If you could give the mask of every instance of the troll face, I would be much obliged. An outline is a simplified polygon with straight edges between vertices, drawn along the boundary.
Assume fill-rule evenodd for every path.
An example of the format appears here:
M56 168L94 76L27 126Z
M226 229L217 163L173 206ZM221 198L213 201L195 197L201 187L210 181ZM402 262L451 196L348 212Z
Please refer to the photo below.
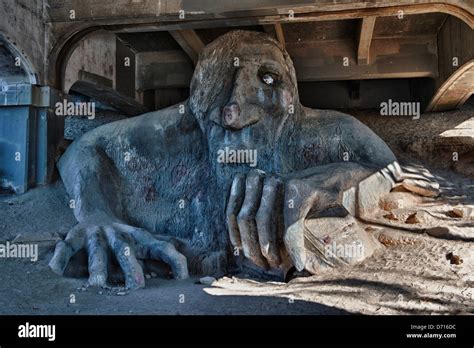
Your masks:
M207 47L201 55L191 86L190 105L208 139L210 155L215 156L217 152L226 149L233 151L255 151L258 155L257 168L268 170L275 167L274 150L281 136L284 127L291 124L299 107L295 73L291 59L278 43L264 34L252 32L235 31L222 36Z

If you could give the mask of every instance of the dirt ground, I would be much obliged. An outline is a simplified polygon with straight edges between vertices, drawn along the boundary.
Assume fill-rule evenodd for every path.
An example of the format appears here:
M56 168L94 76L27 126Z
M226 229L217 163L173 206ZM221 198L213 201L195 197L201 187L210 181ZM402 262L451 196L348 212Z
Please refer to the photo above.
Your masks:
M422 199L413 210L426 212L429 225L444 226L449 232L437 237L426 234L376 225L366 225L366 229L384 243L384 247L362 263L354 266L324 271L317 275L295 279L288 283L255 281L243 275L222 278L210 285L199 284L196 278L180 281L155 278L147 279L147 288L130 292L120 289L103 289L86 287L86 279L63 278L52 273L47 266L57 239L63 236L75 223L63 185L59 182L47 187L39 187L19 196L0 195L0 243L13 240L18 243L38 243L40 254L37 262L21 259L0 259L0 314L216 314L346 314L353 313L376 314L474 314L474 221L468 217L456 217L451 214L453 207L474 207L474 178L453 171L461 168L460 173L469 172L469 163L456 169L456 164L436 163L433 153L438 135L474 117L474 107L469 107L459 111L435 115L431 120L424 114L416 127L412 121L403 122L383 119L376 113L362 113L357 116L388 142L403 164L432 176L440 184L441 196L435 199ZM448 153L459 144L447 138L444 152ZM470 148L470 137L464 137L462 144L464 150ZM450 253L459 257L458 264L451 262L447 257ZM474 129L467 129L472 138ZM436 156L444 155L439 150ZM461 136L456 134L456 142Z

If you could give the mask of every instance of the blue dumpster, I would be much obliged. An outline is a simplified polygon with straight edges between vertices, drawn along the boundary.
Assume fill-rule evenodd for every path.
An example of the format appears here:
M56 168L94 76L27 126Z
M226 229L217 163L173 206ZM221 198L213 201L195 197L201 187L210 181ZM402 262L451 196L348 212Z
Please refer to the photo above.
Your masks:
M48 87L42 87L29 84L14 84L12 85L3 85L0 94L0 190L9 192L24 193L27 189L36 185L49 183L53 178L56 150L63 138L64 128L64 118L54 116L54 104L62 97L60 93Z

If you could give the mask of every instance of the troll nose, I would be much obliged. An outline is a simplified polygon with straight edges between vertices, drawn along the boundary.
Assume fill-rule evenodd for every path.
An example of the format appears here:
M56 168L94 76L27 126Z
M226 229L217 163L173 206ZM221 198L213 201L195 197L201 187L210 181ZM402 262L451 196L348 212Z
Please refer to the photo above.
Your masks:
M244 125L241 124L240 115L240 108L238 104L234 103L233 103L224 107L222 112L223 124L226 127L237 129L242 128Z

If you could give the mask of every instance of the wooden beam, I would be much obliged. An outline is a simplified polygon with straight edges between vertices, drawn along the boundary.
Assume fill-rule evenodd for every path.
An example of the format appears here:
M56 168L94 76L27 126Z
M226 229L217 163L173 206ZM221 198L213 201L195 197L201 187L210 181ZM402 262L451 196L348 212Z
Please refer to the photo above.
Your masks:
M148 111L148 109L133 99L121 94L112 88L89 82L78 80L71 86L70 90L87 96L104 104L109 105L128 116L134 116L142 114Z
M285 49L286 42L285 44L285 39L284 34L281 23L275 23L275 25L274 26L277 39L282 45Z
M370 48L375 25L376 17L372 16L373 17L366 17L362 19L361 24L359 36L358 49L357 57L358 65L368 65L370 58Z
M125 33L155 31L167 31L189 29L196 29L258 25L268 25L280 22L285 23L343 20L373 16L395 16L401 11L406 15L425 13L444 13L457 17L474 29L474 17L471 10L473 6L466 0L451 0L454 4L444 2L438 3L428 0L421 0L415 4L406 4L400 5L399 1L379 3L382 7L367 7L367 2L338 2L330 1L324 7L319 1L312 6L307 4L301 7L289 6L295 10L295 17L290 19L287 12L279 14L265 14L245 13L243 17L234 16L234 12L227 11L225 18L211 14L186 16L186 20L180 20L176 13L171 14L172 10L163 10L158 17L155 9L153 14L140 13L139 15L130 12L129 5L121 8L127 15L116 14L110 17L110 5L105 2L95 4L93 12L86 6L81 6L79 0L73 4L65 2L62 6L52 7L49 12L49 22L52 26L51 34L53 45L47 58L49 62L46 73L46 83L59 89L63 87L66 67L70 53L83 38L88 34L98 30L106 30L118 33ZM83 12L75 14L81 21L71 21L64 17L64 7L67 3L69 8L80 8ZM275 13L276 6L272 5L271 12ZM162 5L160 9L165 9L169 5ZM181 3L174 0L176 7ZM146 11L152 8L145 6Z
M472 44L474 40L474 32L470 27L460 20L454 17L448 17L439 31L438 36L438 66L439 76L436 80L436 86L437 90L425 111L443 111L460 107L469 97L474 91L474 48Z
M159 23L154 24L144 23L137 23L127 24L125 20L120 23L111 23L105 29L118 33L127 33L151 31L165 31L191 29L207 29L225 27L235 27L260 25L265 26L277 23L301 23L323 21L332 21L364 18L373 16L377 17L396 16L401 11L406 15L410 15L426 13L445 13L457 17L474 29L474 16L466 11L452 5L431 3L429 4L405 5L375 8L365 8L350 10L296 13L294 18L290 19L288 14L259 16L253 16L229 18L222 19L218 18L213 19L181 21L177 23Z
M437 91L426 109L426 112L437 111L442 111L459 108L474 92L474 59L473 59L462 66L453 74L444 83Z
M245 0L241 1L204 1L188 0L184 1L168 0L159 1L160 12L158 16L156 7L150 5L154 0L137 2L136 6L144 6L139 12L131 11L131 6L119 6L115 4L116 0L104 0L94 5L93 10L82 4L83 0L69 0L49 9L49 20L53 25L57 23L68 24L77 31L77 22L70 21L67 17L69 8L76 8L76 17L80 18L82 22L89 22L88 26L93 25L101 26L108 25L114 25L121 26L130 24L135 25L159 22L158 26L175 21L175 25L179 26L184 23L198 22L213 26L210 22L217 21L222 23L215 26L224 27L223 22L232 22L238 19L251 18L255 21L259 19L276 21L285 20L289 22L299 21L303 16L315 17L315 20L334 20L365 17L366 16L395 16L400 9L407 15L421 13L430 13L439 12L456 16L474 28L474 5L471 0L446 0L442 1L424 0L405 0L401 5L399 0L387 0L379 1L368 7L367 1L358 0L344 1L327 0L309 1L281 1L269 0L265 6L259 2ZM186 10L186 20L178 19L179 10ZM289 19L288 10L294 10L294 18ZM112 6L118 11L111 17L110 10ZM207 3L213 3L213 12ZM165 26L158 30L169 30ZM198 10L200 13L191 13ZM202 9L207 9L205 14Z
M191 29L183 29L185 30L170 31L170 33L183 50L184 50L191 60L193 61L194 65L198 62L199 53L201 52L205 45L195 31Z
M281 23L275 23L272 25L264 25L263 28L265 32L279 41L284 48L286 44L286 42L284 34Z
M286 47L294 63L298 81L326 81L372 79L429 77L436 78L438 73L438 61L436 51L436 36L417 36L402 38L379 38L373 39L371 46L371 53L372 61L370 65L357 65L357 43L352 40L302 42L301 43L287 42Z
M439 77L436 87L438 88L458 70L462 66L474 58L474 31L461 21L454 17L448 17L439 31L438 36Z
M142 52L136 55L136 79L135 84L137 90L146 90L162 88L184 88L189 86L193 73L194 69L185 52L181 50L173 51L162 51Z

